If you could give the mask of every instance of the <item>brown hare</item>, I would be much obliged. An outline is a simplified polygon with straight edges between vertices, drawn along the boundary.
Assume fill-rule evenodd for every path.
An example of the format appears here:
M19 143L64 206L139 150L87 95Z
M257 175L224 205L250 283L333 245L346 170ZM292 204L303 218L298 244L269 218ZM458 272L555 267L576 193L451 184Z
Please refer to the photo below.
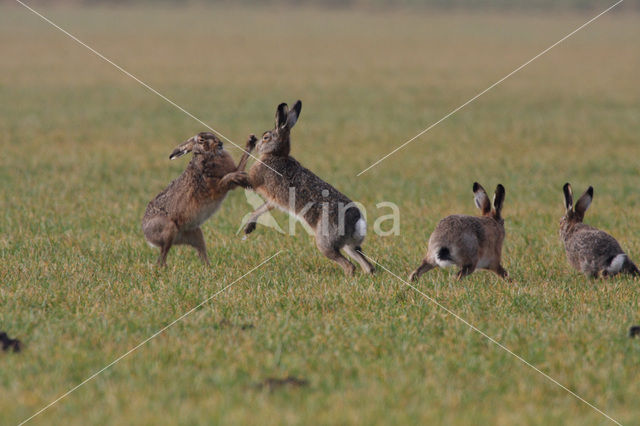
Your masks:
M456 278L460 279L470 274L479 268L491 270L504 279L508 280L508 274L501 264L501 254L503 242L505 237L504 222L501 212L505 196L505 190L501 183L497 186L494 197L494 209L492 209L488 195L482 186L476 182L473 186L475 204L482 212L482 216L478 217L462 215L451 215L441 220L429 238L427 255L420 266L410 274L409 280L413 281L418 279L421 275L437 266L444 267L456 265L460 268Z
M277 107L274 129L264 133L257 146L260 161L253 164L249 171L249 181L252 188L267 201L254 211L245 228L245 233L249 234L255 229L257 220L260 215L276 207L304 221L314 233L317 247L325 256L339 264L347 275L353 275L355 266L340 253L341 248L359 264L366 273L374 273L374 266L362 255L360 246L366 236L366 222L361 212L351 200L303 166L290 155L290 132L297 120L301 111L301 101L297 101L290 111L284 102Z
M159 266L165 266L168 252L173 244L187 244L195 248L205 264L209 265L205 242L200 226L219 209L228 191L238 186L248 186L248 175L244 171L249 153L258 141L253 134L249 137L246 149L237 166L228 152L224 150L222 142L213 134L208 132L202 132L190 138L174 150L168 158L173 159L193 151L193 156L185 171L149 203L142 221L142 228L148 244L160 248L160 254L157 262Z
M584 215L593 200L593 187L589 187L573 207L573 197L571 185L567 182L563 187L566 212L561 220L560 231L560 236L563 241L568 261L575 268L586 275L594 278L600 276L606 277L615 275L622 272L636 276L640 276L640 271L624 252L615 238L603 231L583 223Z

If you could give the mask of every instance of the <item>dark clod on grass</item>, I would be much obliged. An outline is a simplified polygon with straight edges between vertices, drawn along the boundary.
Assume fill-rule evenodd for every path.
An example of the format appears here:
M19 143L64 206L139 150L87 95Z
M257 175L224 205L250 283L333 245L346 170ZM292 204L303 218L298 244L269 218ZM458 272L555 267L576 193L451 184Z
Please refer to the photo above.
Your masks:
M284 378L267 378L256 387L263 389L265 388L272 392L277 389L285 386L298 387L304 387L308 386L308 382L306 379L302 379L290 376Z
M251 323L249 323L235 324L230 321L226 319L222 319L222 320L215 324L214 323L214 328L216 329L220 329L236 327L241 329L242 330L246 330L253 329L254 325Z
M11 349L16 353L21 351L22 347L22 343L17 339L13 339L9 338L6 332L0 332L0 341L2 345L2 350L7 351Z
M640 326L631 326L629 330L629 337L633 338L639 335L640 335Z

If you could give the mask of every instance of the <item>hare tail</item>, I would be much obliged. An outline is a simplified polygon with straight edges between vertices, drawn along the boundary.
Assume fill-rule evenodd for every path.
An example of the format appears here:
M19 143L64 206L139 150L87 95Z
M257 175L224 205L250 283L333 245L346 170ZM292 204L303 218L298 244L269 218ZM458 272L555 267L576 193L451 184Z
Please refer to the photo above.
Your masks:
M437 250L436 256L436 263L441 267L445 267L455 265L455 261L452 256L449 247L442 247Z

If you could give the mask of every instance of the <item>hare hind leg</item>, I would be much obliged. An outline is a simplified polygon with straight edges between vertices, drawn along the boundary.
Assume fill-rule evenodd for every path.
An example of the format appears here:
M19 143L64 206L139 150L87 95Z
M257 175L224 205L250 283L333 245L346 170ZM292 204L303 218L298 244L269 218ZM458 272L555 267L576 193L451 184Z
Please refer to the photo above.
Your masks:
M358 246L354 247L347 245L343 247L346 254L357 262L358 262L361 267L365 273L372 274L375 272L375 268L362 253L362 249Z
M506 281L510 282L511 281L509 277L508 272L504 269L500 263L493 265L489 268L488 269L493 272Z
M201 259L205 265L210 266L210 263L207 255L206 246L203 234L201 228L194 228L196 229L186 230L181 232L176 240L175 244L184 244L189 245L193 247L197 250L199 255Z
M169 242L169 243L165 245L160 248L160 254L157 260L157 266L160 267L166 267L166 259L169 251L172 245L172 242Z
M341 254L339 250L332 246L327 244L323 244L322 239L316 239L316 245L320 252L330 259L339 264L343 269L346 275L350 276L354 275L355 270L355 266Z
M425 258L420 266L411 273L409 277L409 281L415 281L423 274L436 267L434 266L437 266L431 263Z
M160 248L160 254L157 261L158 267L166 266L166 257L178 233L178 229L174 222L165 216L157 216L150 219L143 224L143 230L146 240L152 245Z
M347 276L353 276L355 272L355 266L336 249L331 251L325 252L323 254L330 259L338 263L342 267L344 271Z
M475 265L471 264L464 264L460 269L457 275L457 279L460 280L474 272L476 268Z

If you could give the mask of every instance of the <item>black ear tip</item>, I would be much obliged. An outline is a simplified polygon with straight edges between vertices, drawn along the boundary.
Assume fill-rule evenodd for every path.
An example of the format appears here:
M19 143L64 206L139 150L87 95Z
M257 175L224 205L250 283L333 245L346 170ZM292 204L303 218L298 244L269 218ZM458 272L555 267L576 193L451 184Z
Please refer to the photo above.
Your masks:
M592 186L589 186L587 190L587 192L592 198L593 196L593 194L594 190Z
M480 184L478 182L474 182L473 187L473 192L479 191L477 190L480 188Z
M503 193L505 192L505 189L503 185L502 184L498 184L496 190Z
M569 187L570 189L570 183L566 182L563 186L563 190L565 190L566 191Z
M172 160L179 157L183 155L185 153L179 148L177 148L170 154L169 159Z

